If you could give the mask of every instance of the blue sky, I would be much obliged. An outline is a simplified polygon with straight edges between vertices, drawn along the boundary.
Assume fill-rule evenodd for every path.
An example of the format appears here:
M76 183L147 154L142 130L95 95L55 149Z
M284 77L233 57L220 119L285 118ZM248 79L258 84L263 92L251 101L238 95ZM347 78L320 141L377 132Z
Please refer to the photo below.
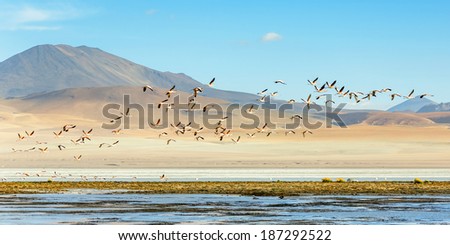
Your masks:
M216 88L255 93L265 88L279 91L279 98L300 100L310 93L311 89L305 81L319 76L321 82L336 80L350 89L365 91L389 87L405 95L413 88L419 93L430 93L436 95L432 99L438 102L450 102L450 1L363 1L325 1L229 1L210 0L112 1L4 1L0 0L0 61L35 45L50 43L54 44L85 45L102 49L148 67L162 71L183 72L204 83L216 76ZM385 95L375 100L361 104L357 108L386 109L393 105ZM289 84L285 87L276 86L272 81L280 78Z

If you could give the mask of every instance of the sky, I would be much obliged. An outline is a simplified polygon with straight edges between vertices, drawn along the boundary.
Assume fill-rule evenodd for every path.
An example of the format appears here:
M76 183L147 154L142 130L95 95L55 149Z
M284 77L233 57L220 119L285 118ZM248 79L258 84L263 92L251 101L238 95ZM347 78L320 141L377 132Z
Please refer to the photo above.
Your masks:
M42 0L38 1L24 0L6 1L0 0L0 62L33 46L44 44L63 44L95 47L157 70L184 73L203 83L208 83L212 77L216 77L216 88L254 93L266 88L279 92L279 99L305 99L312 90L306 81L319 77L319 83L336 80L348 89L367 92L374 89L389 88L398 93L407 94L413 89L418 93L431 93L435 102L450 102L450 1L354 0L277 1L199 0L174 0L96 1L66 0L56 1ZM373 100L356 105L352 101L347 108L378 109L387 109L395 104L385 95ZM283 87L272 82L279 79L284 80L288 85Z

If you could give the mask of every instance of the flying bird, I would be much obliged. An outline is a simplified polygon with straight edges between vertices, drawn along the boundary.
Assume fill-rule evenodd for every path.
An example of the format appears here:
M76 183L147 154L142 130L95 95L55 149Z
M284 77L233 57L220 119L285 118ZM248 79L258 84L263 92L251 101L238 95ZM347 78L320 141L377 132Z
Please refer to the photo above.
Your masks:
M323 84L321 88L319 89L315 84L314 87L318 93L322 93L327 91L325 88L326 84Z
M158 109L160 109L163 103L164 104L166 102L168 102L168 99L166 99L162 101L158 104Z
M82 158L82 155L77 155L79 156L74 156L74 159L78 161Z
M158 119L156 123L152 123L154 122L150 123L153 127L159 126L161 122L161 119Z
M71 129L75 128L77 126L73 124L67 124L63 126L63 131L67 132Z
M327 96L327 94L322 94L318 96L317 95L316 100L318 100L322 97Z
M311 94L309 95L307 100L302 99L303 102L307 104L308 109L310 109L310 105L314 103L314 102L311 101Z
M120 133L122 129L118 129L116 130L112 130L112 133L117 135L120 134Z
M205 106L204 106L202 110L204 111L202 112L206 112L206 111L208 108L209 107L213 108L215 106L213 104L209 104Z
M197 87L193 89L194 93L194 97L197 97L198 93L204 92L202 91L204 90L200 87Z
M42 152L40 153L44 153L48 152L48 147L44 147L46 148L40 148L38 149Z
M194 132L194 136L198 136L196 135L204 129L203 127L202 127L198 129Z
M264 132L266 127L267 127L267 125L269 124L265 123L262 128L260 128L256 127L256 130L261 133L262 132Z
M154 91L154 90L151 86L147 85L143 87L143 92L146 92L147 90Z
M168 144L169 146L170 142L174 141L172 142L176 142L176 140L172 139L168 139L166 143L167 146Z
M421 97L421 99L425 97L426 96L433 97L433 95L429 94L423 94L419 96L420 99Z
M208 86L211 87L213 87L213 85L215 81L215 77L209 82Z
M164 175L166 174L164 174L159 177L160 179L160 181L167 181L168 178Z
M288 104L294 104L296 101L294 99L290 99L288 102Z
M344 86L340 89L339 90L336 86L335 89L338 95L343 95L344 92L343 91L345 90L345 86Z
M390 95L391 99L392 102L395 98L397 95L397 97L401 97L401 95L397 93L392 94Z
M122 117L123 116L119 116L115 118L110 121L112 123L115 121L117 121L121 119ZM67 131L66 130L66 132L67 132Z
M99 146L99 148L103 148L101 147L106 146L110 147L111 145L107 143L101 143Z
M255 105L252 104L247 111L249 113L253 113L254 107Z
M267 88L263 90L262 91L257 93L259 95L263 95L269 90Z
M262 96L259 100L258 98L258 101L263 102L265 102L266 98L266 95Z
M66 148L65 146L60 144L59 146L58 144L58 149L61 151Z
M35 131L30 132L30 133L27 131L25 131L25 132L28 137L32 137L34 135Z
M279 84L288 85L282 80L278 80L274 81L275 84Z
M37 148L35 147L33 147L24 151L27 152L33 151Z
M296 132L292 130L287 131L285 132L285 136L287 136L289 134L296 134Z
M119 113L123 116L128 117L130 112L130 108L127 108L126 112L125 113L125 114L121 112Z
M169 99L171 95L171 94L177 92L173 89L175 89L175 85L173 85L171 89L166 92L166 94L168 97Z
M403 96L407 99L412 99L413 98L414 90L414 88L409 94L408 96Z
M83 135L87 136L91 135L91 134L93 130L93 128L92 128L86 132L85 130L82 130Z
M232 139L233 142L237 144L238 143L239 143L241 136L238 136L238 138L236 140Z
M334 82L330 84L327 82L326 81L326 85L329 86L327 87L331 89L334 88L335 85L337 81L335 80Z
M55 132L52 133L56 136L55 137L59 138L61 136L63 131L62 130L57 133Z
M313 132L309 130L306 130L302 132L303 137L305 138L306 137L306 133L313 134Z
M161 136L168 136L168 133L167 132L163 132L159 134L159 138L161 138Z
M311 82L310 80L307 80L310 85L315 86L316 85L319 78L318 77L316 78Z

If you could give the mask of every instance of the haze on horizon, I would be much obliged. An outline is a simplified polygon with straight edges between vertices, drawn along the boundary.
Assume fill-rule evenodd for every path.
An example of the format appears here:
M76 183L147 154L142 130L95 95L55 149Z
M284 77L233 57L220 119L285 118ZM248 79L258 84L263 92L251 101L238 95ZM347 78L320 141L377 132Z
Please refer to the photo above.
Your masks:
M276 89L272 82L280 78L289 84L289 89L280 90L280 99L301 98L309 91L306 80L320 77L321 82L337 80L351 89L365 91L389 87L401 93L407 93L413 88L419 93L429 93L435 95L432 99L437 102L448 102L450 68L450 28L450 3L445 1L410 2L392 1L361 2L347 1L260 1L256 4L250 2L230 1L139 1L128 2L92 1L0 1L0 62L38 44L67 44L75 46L85 45L99 48L151 68L159 70L184 73L205 84L214 76L218 80L216 88L254 93L265 88ZM392 104L386 96L354 108L388 109Z

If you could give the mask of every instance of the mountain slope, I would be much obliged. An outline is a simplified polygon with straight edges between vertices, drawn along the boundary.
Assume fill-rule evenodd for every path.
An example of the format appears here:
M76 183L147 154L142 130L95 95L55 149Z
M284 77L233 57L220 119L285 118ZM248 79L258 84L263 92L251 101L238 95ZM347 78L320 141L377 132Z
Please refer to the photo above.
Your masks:
M76 47L65 45L39 45L14 56L0 63L0 97L20 97L35 93L48 92L69 88L92 87L137 86L149 84L153 86L166 89L176 85L177 90L191 93L194 87L205 86L185 74L157 71L108 53L96 48L92 48L84 46ZM206 96L222 99L233 102L237 102L253 100L257 97L251 94L220 90L207 87L204 92Z
M388 109L389 112L416 112L422 108L423 107L429 105L436 105L437 103L433 101L426 98L415 97L415 98L410 99Z
M164 90L156 87L154 92L149 92L143 93L141 88L130 86L117 86L115 87L71 88L44 93L30 95L25 97L3 100L5 104L13 106L19 111L24 113L41 114L48 114L69 115L82 117L88 119L103 119L103 110L105 105L110 104L114 104L120 107L119 111L123 112L128 108L132 108L134 112L137 107L143 108L146 116L149 109L149 105L153 107L156 114L160 113L161 109L157 109L158 104L167 97ZM218 104L227 104L230 102L217 99L199 96L195 99L199 105L211 103ZM190 93L181 92L177 92L181 104L187 104ZM129 99L129 107L125 101L126 94ZM111 111L117 111L117 109Z
M429 126L435 123L430 119L426 118L414 113L403 113L395 112L397 113L383 112L374 113L368 115L370 116L363 122L368 125L379 126L393 125L414 126Z
M448 103L433 104L427 105L423 107L416 112L420 113L435 112L450 112L450 102Z

